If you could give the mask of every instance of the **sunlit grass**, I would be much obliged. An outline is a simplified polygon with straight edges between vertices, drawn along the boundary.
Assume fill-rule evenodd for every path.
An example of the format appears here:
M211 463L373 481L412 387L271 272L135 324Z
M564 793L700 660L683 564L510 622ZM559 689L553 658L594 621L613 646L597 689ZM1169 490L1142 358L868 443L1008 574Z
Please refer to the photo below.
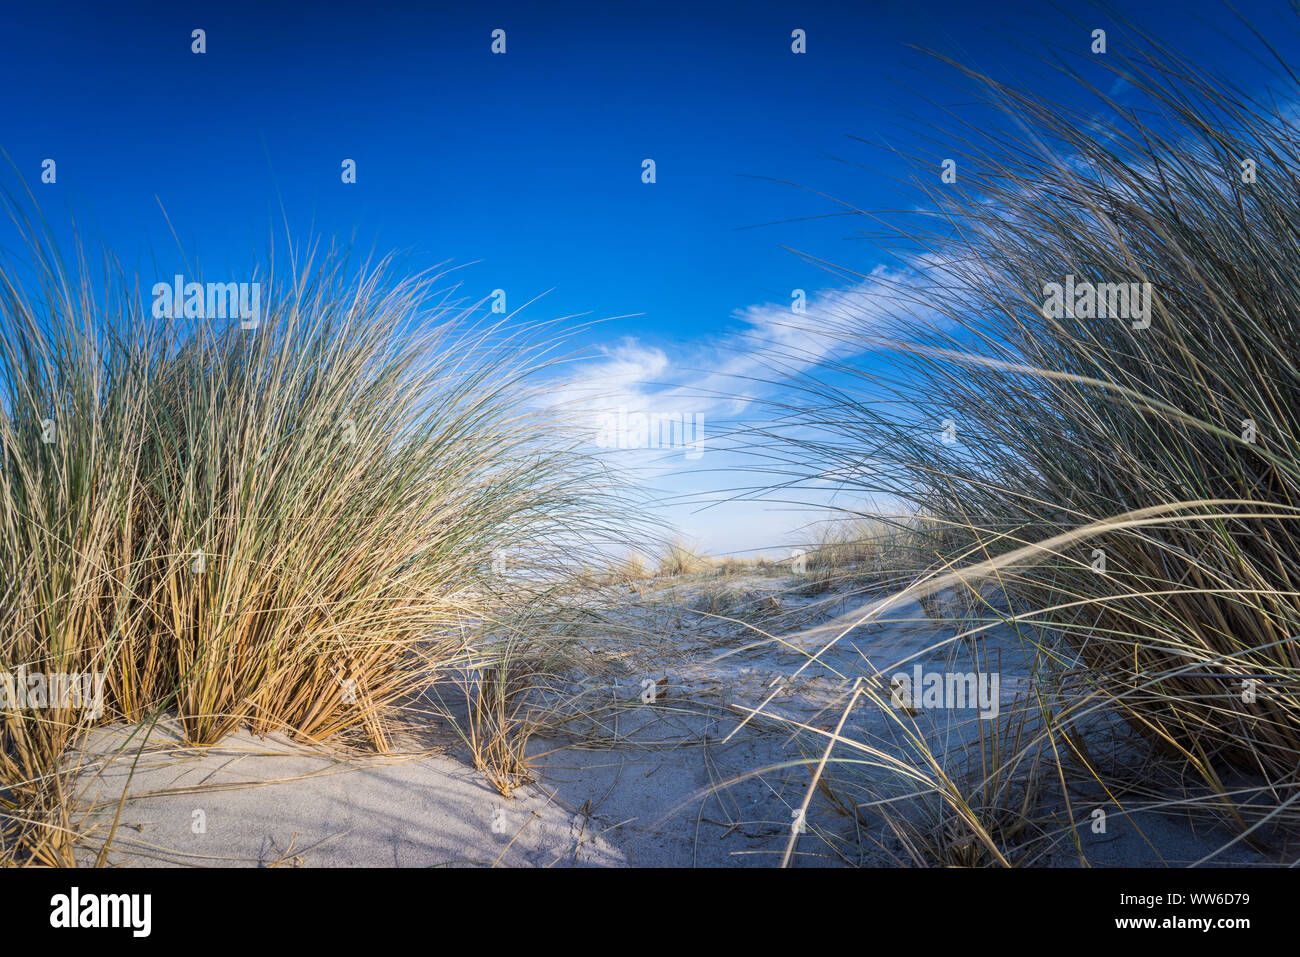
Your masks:
M1035 697L1001 719L1017 723L1016 745L996 759L987 741L973 777L951 773L960 755L937 756L919 744L913 767L918 793L936 795L961 834L935 826L927 849L911 823L898 825L918 862L984 863L1014 860L1023 828L1008 829L1003 814L1028 819L1034 801L1004 781L1030 754L1055 766L1051 776L1114 784L1087 748L1083 725L1101 712L1120 717L1152 750L1197 777L1226 822L1257 840L1255 824L1290 825L1300 756L1300 366L1300 143L1289 107L1252 98L1149 40L1144 52L1097 61L1109 84L1122 76L1140 107L1121 106L1081 77L1108 124L1102 136L1091 115L968 72L987 105L1022 131L1015 137L963 123L961 140L944 146L963 171L955 184L923 183L936 229L903 237L917 280L884 289L894 320L818 317L837 339L894 359L886 368L829 360L818 382L796 386L781 408L802 407L797 428L771 429L806 476L847 475L844 486L909 501L939 533L924 574L906 591L939 620L979 619L1031 638L1044 662ZM1044 309L1046 283L1150 283L1150 316L1059 317ZM1227 773L1246 775L1254 783L1230 795ZM905 802L885 806L892 821L909 821ZM1294 93L1295 81L1282 65L1278 82Z
M562 418L544 410L528 382L553 359L556 331L507 321L489 327L439 289L439 274L394 279L391 261L351 264L344 254L307 252L261 276L263 311L257 329L242 329L237 321L156 319L138 289L152 283L111 269L97 288L82 265L72 272L15 204L15 222L28 238L27 259L0 267L0 435L5 469L0 474L0 668L105 674L104 720L144 721L163 710L176 712L189 743L210 745L240 726L319 742L347 732L384 751L404 703L448 669L492 666L467 640L506 617L549 579L564 576L603 517L605 478L581 452ZM18 709L0 713L0 779L5 850L68 864L71 854L59 768L67 744L92 721L82 710ZM503 553L524 555L528 583L513 586L498 573Z

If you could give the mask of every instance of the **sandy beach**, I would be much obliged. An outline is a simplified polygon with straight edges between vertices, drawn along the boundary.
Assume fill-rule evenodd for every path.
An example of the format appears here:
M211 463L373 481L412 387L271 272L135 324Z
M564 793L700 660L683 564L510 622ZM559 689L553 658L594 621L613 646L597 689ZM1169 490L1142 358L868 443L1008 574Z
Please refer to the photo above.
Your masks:
M715 583L708 579L673 583L645 600L630 600L625 613L656 617L662 639L674 648L671 665L641 672L664 657L657 642L627 656L624 677L598 688L578 674L569 676L587 697L609 700L611 707L564 734L532 741L536 779L505 798L489 784L455 736L435 728L402 742L411 750L382 757L336 747L315 747L274 734L261 739L241 730L213 748L186 747L170 718L150 728L99 728L76 756L80 863L93 864L117 815L117 829L105 862L113 866L412 867L470 866L771 867L781 864L810 778L806 758L837 722L848 676L869 663L889 674L958 668L954 628L929 620L915 601L890 611L891 621L850 630L826 651L829 640L879 598L862 595L801 597L790 576L758 576L728 583L753 601L778 604L777 623L803 623L774 641L736 623L690 614L675 632L666 606L684 606ZM1272 858L1242 845L1219 851L1233 836L1222 824L1162 810L1158 794L1119 810L1104 799L1093 805L1074 796L1081 853L1091 866L1186 866L1210 856L1216 865L1258 865ZM857 820L815 798L790 858L793 866L890 866L906 862L905 852L882 818L863 807ZM975 709L919 710L908 722L956 769L980 719ZM1024 648L1003 629L993 629L978 641L980 652L1000 662L1001 700L1009 709L1031 686ZM1067 809L1058 792L1043 794L1033 816L1055 830L1034 853L1040 865L1078 866L1081 854L1071 846ZM838 731L843 738L892 745L900 757L911 753L899 724L880 709L864 702ZM863 770L881 794L905 791L894 771L878 766ZM1118 729L1098 727L1093 745L1122 755ZM1092 833L1093 807L1111 807L1106 834ZM667 680L649 704L638 675Z

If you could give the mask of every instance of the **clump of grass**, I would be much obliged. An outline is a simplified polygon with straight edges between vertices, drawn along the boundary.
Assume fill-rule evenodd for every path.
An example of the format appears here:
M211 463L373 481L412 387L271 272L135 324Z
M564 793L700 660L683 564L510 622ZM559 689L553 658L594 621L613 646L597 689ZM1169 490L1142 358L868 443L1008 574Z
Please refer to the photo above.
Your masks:
M1300 210L1300 141L1286 118L1238 96L1174 56L1169 63L1131 63L1112 67L1144 93L1159 119L1120 115L1126 148L1122 152L1085 134L1054 106L1016 93L1016 108L1053 147L1051 153L1004 150L980 159L990 171L950 199L969 217L977 194L981 205L967 251L979 269L951 266L1002 346L930 363L970 435L963 455L940 456L932 506L994 556L1083 528L1089 535L1016 569L1015 590L1032 601L1038 617L1076 645L1110 701L1164 746L1172 746L1207 773L1220 760L1276 777L1294 775L1300 753L1300 699L1295 696L1300 628L1300 531L1296 526L1300 439L1294 412L1300 389L1293 320L1300 312L1300 251L1293 228ZM1126 317L1049 319L1041 308L1042 290L1059 275L1099 282L1150 283L1154 290L1149 328ZM1251 184L1242 182L1240 156L1257 157L1275 173ZM1259 675L1270 692L1249 704L1239 694L1246 675ZM951 338L929 337L928 348L952 347ZM1247 437L1243 420L1257 423L1258 437Z
M643 582L653 576L641 554L629 550L624 557L609 562L593 576L597 585L631 585Z
M781 605L776 596L758 590L723 586L707 586L687 601L687 608L708 617L729 619L748 622L769 618L781 613Z
M820 524L815 539L796 550L803 555L790 558L789 565L798 577L797 593L810 597L843 590L854 592L908 583L939 563L939 541L924 516L909 514L896 516L866 515L833 519Z
M842 437L869 435L872 449L890 449L890 493L911 501L948 532L940 568L919 594L993 581L1011 609L1006 621L1032 627L1044 655L1069 662L1077 697L1039 731L1061 761L1097 775L1070 723L1103 707L1202 780L1230 820L1247 832L1264 816L1287 820L1300 757L1300 363L1300 142L1292 116L1269 97L1254 98L1194 63L1138 34L1130 57L1116 51L1077 77L1114 134L1098 137L1091 113L966 71L991 107L1012 120L987 125L963 121L967 140L944 147L964 171L961 182L927 190L939 229L913 236L903 252L928 252L929 272L906 289L890 288L900 319L885 336L871 323L834 329L838 342L853 336L867 352L892 349L898 365L879 375L841 363L807 395L814 410L801 425L830 432L831 438L790 437L817 475L853 465L862 449ZM1085 283L1150 284L1150 312L1096 318L1084 308L1045 310L1050 286ZM1263 799L1254 814L1222 784L1228 768L1253 776L1255 785L1237 793ZM1133 92L1130 106L1099 92L1122 78ZM943 418L957 422L957 443L937 441ZM1297 79L1283 63L1277 80L1293 94ZM1246 158L1263 174L1244 177Z
M468 706L464 722L452 722L468 746L475 766L501 795L508 797L521 786L533 781L535 756L529 750L535 736L550 725L553 717L554 690L565 665L554 644L536 640L536 634L507 627L492 643L485 657L467 671Z
M713 566L710 560L682 542L678 541L668 544L659 560L656 574L660 577L674 577L701 574L712 570Z
M0 554L0 668L105 675L103 720L142 721L163 708L177 712L188 742L210 745L242 724L259 734L279 729L312 742L355 730L382 751L405 702L437 674L465 660L463 629L478 627L512 596L488 571L502 551L533 553L533 577L546 576L547 552L598 522L600 480L558 419L541 409L528 383L554 344L528 328L485 327L438 289L437 274L394 280L389 259L355 268L343 255L311 251L262 277L260 324L248 331L236 321L155 318L136 281L110 266L99 289L84 272L70 273L42 231L11 201L10 210L30 258L0 265ZM59 761L68 743L92 722L85 711L18 709L0 712L0 840L69 862L66 820L32 821L35 808L57 816Z
M719 558L714 562L719 574L725 576L734 576L759 570L758 559L727 555Z

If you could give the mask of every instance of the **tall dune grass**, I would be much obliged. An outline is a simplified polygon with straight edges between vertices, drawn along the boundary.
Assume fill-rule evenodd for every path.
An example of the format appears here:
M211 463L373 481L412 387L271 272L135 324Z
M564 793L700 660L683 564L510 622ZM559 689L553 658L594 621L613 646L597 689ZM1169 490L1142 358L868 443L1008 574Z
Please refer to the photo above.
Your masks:
M1086 111L962 70L997 122L986 127L966 116L939 135L961 172L957 184L923 185L935 228L906 236L901 250L921 273L884 291L895 321L883 331L873 318L827 317L829 334L862 351L887 350L895 360L883 372L852 361L828 362L819 382L803 389L800 428L781 435L808 475L853 473L868 455L880 468L857 482L864 492L909 498L949 532L939 577L914 590L995 582L1006 598L1005 623L1032 626L1072 692L1067 703L1034 702L1036 728L997 768L1045 744L1061 765L1101 776L1077 735L1079 722L1102 711L1119 715L1155 749L1198 776L1230 821L1249 834L1261 820L1293 821L1300 752L1300 204L1300 138L1295 119L1300 90L1285 53L1277 54L1276 90L1255 97L1135 32L1065 77L1095 97ZM1044 308L1049 285L1069 276L1079 283L1150 283L1150 325L1136 317L1091 318ZM967 812L936 765L925 769L951 809ZM1124 105L1105 93L1122 77L1132 92ZM986 766L973 784L981 794L999 777ZM1230 794L1224 775L1235 772L1253 782ZM955 426L956 442L940 440L945 418ZM994 854L991 827L979 839Z
M23 256L0 267L0 603L0 670L105 674L104 720L144 721L163 710L176 711L188 741L209 745L240 725L320 741L347 731L384 750L401 703L441 673L467 661L466 643L526 591L501 580L494 558L510 550L531 556L534 583L557 571L600 521L603 475L578 451L562 420L541 410L530 381L554 357L554 330L507 321L490 327L441 291L437 273L396 280L391 260L357 265L340 253L310 251L263 275L260 326L243 330L237 320L154 319L147 290L157 277L129 277L110 264L103 283L92 283L83 259L67 269L43 228L14 205L12 218L27 242ZM71 852L59 768L64 749L94 720L85 710L31 709L0 711L0 837L9 853L67 864Z

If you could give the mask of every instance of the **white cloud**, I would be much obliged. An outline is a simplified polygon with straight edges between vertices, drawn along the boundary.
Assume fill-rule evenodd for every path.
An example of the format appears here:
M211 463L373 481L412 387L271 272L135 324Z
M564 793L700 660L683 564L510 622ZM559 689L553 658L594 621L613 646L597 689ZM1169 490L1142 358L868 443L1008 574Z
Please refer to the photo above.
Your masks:
M566 375L549 391L552 399L570 410L594 438L622 413L683 417L683 423L701 422L704 454L689 456L687 448L613 449L617 466L634 482L652 493L662 520L713 553L763 552L784 555L837 494L834 481L800 493L807 506L736 499L737 486L765 483L762 475L752 472L755 462L735 446L743 436L724 437L770 415L761 400L779 393L788 378L831 360L844 359L871 347L862 334L891 318L907 316L896 295L898 285L909 280L908 272L878 269L862 282L847 288L809 291L806 312L794 313L789 303L757 303L732 313L733 329L664 346L648 345L630 336L602 345L594 358L566 367ZM909 279L935 268L935 261L918 259Z

